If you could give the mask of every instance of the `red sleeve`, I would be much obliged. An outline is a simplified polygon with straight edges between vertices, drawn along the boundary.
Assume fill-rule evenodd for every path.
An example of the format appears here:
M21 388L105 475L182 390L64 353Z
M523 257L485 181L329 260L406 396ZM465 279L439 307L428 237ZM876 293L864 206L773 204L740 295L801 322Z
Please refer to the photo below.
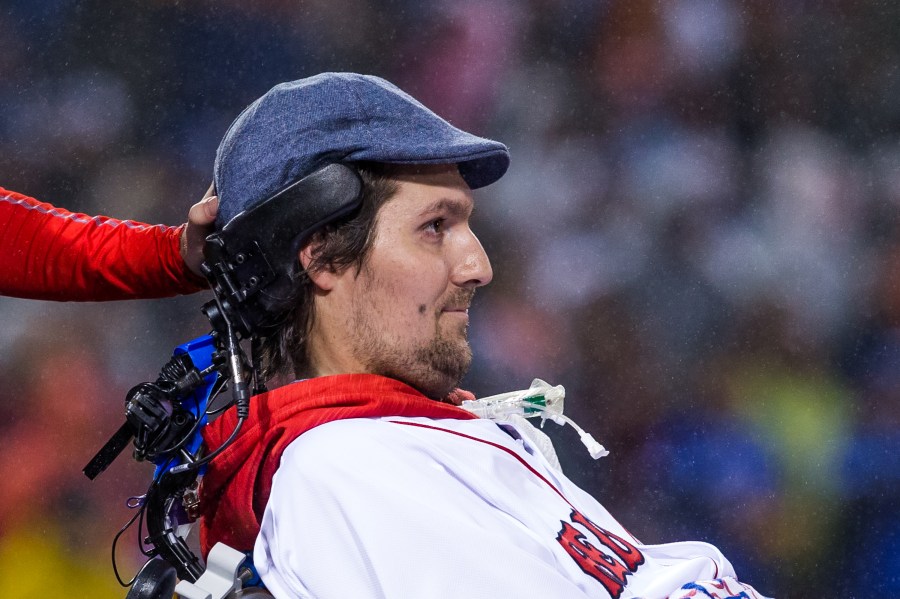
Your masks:
M136 298L157 298L198 291L205 287L203 280L189 271L181 256L179 246L183 226L171 227L118 220L101 216L92 217L68 211L0 187L0 295L59 301L94 301Z

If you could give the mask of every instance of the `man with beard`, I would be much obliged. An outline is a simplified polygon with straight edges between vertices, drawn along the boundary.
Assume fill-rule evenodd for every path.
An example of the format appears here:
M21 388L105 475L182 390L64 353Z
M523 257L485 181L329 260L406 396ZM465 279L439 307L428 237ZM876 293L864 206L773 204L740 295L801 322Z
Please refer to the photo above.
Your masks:
M700 592L757 597L754 590L738 582L730 564L713 546L702 543L642 545L595 500L568 480L525 424L515 420L478 418L460 405L474 396L455 388L473 359L467 340L468 309L474 293L493 278L490 262L469 224L475 202L472 190L493 183L505 173L510 159L505 145L457 130L389 82L370 76L331 73L277 86L243 112L228 131L217 153L215 173L220 225L329 163L352 165L362 178L362 207L343 220L320 229L297 253L304 272L295 285L296 300L277 332L264 339L266 372L274 378L300 379L254 398L240 435L211 464L201 486L201 543L206 554L217 541L250 553L264 584L276 598L454 597L686 597ZM206 428L205 440L210 451L222 445L236 427L234 409Z

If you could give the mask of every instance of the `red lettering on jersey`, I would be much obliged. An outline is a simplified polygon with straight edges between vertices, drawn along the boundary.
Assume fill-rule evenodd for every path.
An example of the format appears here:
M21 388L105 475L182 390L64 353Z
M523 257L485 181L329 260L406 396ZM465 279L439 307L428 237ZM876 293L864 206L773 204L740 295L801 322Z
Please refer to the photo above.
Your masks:
M619 599L626 584L626 577L634 573L639 565L644 564L644 557L635 546L618 536L598 526L573 509L570 518L573 522L584 526L591 534L595 535L600 543L614 553L615 557L607 554L587 541L585 535L569 522L561 521L562 527L556 539L584 572L598 581L614 599Z
M634 572L638 566L644 563L644 557L634 545L621 537L613 533L601 528L574 509L570 517L574 523L580 524L597 537L600 542L614 552L625 564L630 571Z

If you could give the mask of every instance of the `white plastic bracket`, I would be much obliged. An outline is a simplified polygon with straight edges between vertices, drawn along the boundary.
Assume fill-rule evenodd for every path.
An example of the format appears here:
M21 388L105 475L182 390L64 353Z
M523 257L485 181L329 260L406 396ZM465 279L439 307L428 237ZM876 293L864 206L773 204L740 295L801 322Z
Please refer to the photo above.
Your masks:
M246 558L245 554L234 549L222 543L217 543L209 553L206 570L194 584L183 580L178 583L175 589L177 596L183 599L227 599L233 593L242 587L239 577L239 568Z

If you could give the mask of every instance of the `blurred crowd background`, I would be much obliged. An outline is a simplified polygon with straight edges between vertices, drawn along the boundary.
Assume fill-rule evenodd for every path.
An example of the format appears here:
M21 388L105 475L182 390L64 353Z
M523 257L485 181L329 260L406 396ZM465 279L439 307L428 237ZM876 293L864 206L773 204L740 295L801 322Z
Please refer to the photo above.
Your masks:
M378 74L398 84L458 126L506 142L514 159L503 181L477 193L476 229L492 258L496 280L475 299L471 337L477 360L464 385L480 395L527 387L534 376L567 387L566 412L603 443L612 455L593 463L569 430L553 431L566 470L644 542L702 539L722 548L742 578L766 595L782 597L861 596L900 597L900 114L900 4L873 0L341 0L2 0L0 9L0 185L76 211L176 225L209 185L216 144L235 115L274 84L328 70ZM124 501L143 492L150 470L124 459L92 484L79 470L119 425L125 390L155 376L174 346L207 331L199 309L204 296L161 300L72 305L0 299L0 580L8 597L123 597L109 566L110 539L131 514ZM139 564L133 533L119 545L125 576Z

